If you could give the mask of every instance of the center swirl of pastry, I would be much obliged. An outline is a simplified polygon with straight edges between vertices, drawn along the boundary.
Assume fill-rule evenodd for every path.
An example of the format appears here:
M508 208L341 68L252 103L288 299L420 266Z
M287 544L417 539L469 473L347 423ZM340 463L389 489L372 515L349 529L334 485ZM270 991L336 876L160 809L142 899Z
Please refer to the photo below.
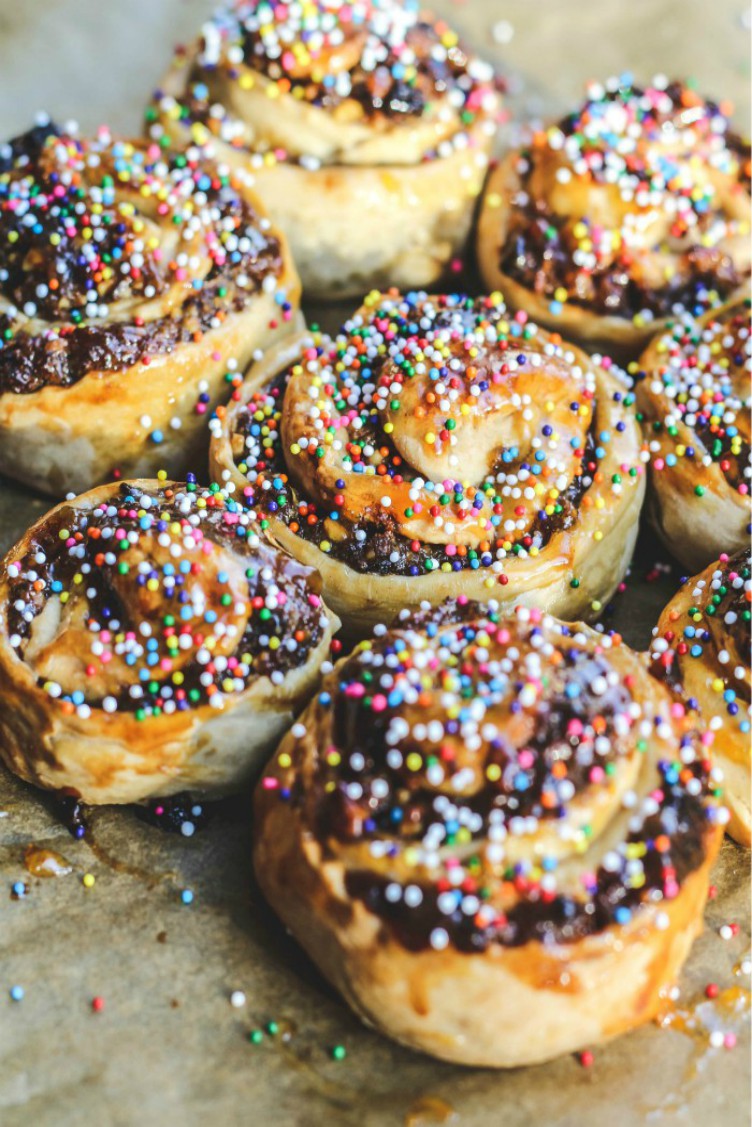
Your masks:
M418 4L396 0L371 0L346 4L330 0L276 5L264 0L251 0L219 11L204 25L183 102L162 101L163 111L194 123L194 139L201 143L210 133L233 146L270 154L270 158L344 164L415 164L461 135L475 117L495 112L497 101L491 68L465 53L456 34L443 23L422 15Z
M512 324L491 300L446 299L442 305L426 299L407 317L393 304L375 308L367 330L354 321L347 338L338 338L323 356L316 354L293 370L286 392L281 427L291 473L312 497L335 507L346 520L390 519L404 536L430 543L478 544L504 532L517 539L528 530L542 509L555 507L561 495L581 472L585 443L594 412L595 374L572 363L561 346Z
M239 514L223 511L221 498L212 500L192 487L148 491L130 484L93 509L62 507L38 537L29 556L9 566L13 600L9 623L13 647L50 695L75 708L102 707L108 712L138 708L146 713L181 710L207 701L218 708L226 696L242 692L254 676L272 676L298 662L321 637L320 598L310 572L246 533Z
M127 322L143 325L173 313L200 290L212 272L222 268L254 238L247 225L253 213L215 170L198 174L187 158L164 156L157 145L115 140L104 130L92 141L60 132L53 125L42 126L11 143L0 155L0 313L29 333L50 324L74 327L86 322Z

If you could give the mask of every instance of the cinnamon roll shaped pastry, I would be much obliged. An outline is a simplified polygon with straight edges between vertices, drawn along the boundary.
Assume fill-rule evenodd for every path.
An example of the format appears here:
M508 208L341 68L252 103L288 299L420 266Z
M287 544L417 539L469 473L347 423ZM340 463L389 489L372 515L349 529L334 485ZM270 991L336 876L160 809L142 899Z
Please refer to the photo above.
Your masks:
M723 771L724 798L731 814L728 832L741 844L748 846L752 843L751 778L751 686L750 661L752 586L749 548L731 556L725 554L698 575L687 580L664 610L655 629L651 649L652 669L693 709L698 710L704 723L714 733L713 756Z
M496 1067L527 1065L603 1041L650 1019L659 1007L662 990L675 979L701 926L711 864L717 852L726 811L718 807L704 743L689 728L685 711L627 647L580 624L567 626L538 611L521 609L506 619L495 607L461 600L401 618L339 664L286 737L255 791L255 859L257 879L274 909L361 1018L403 1044L456 1063Z
M230 395L230 381L243 372L256 351L283 337L294 326L300 286L284 240L265 217L260 205L227 168L200 161L195 150L179 155L166 153L155 143L120 141L104 130L89 140L46 123L0 147L0 471L56 496L84 490L113 476L147 476L162 468L175 477L205 458L207 412Z
M477 252L485 286L503 289L511 304L572 339L633 358L670 315L685 311L695 314L736 294L750 276L750 149L731 129L728 104L706 101L686 85L657 78L644 89L625 77L589 86L583 107L533 137L530 145L504 158L488 179L478 227Z
M429 287L437 283L466 245L477 197L482 187L500 108L491 68L469 54L446 23L422 11L415 0L358 0L354 3L317 0L302 5L246 0L218 11L205 25L196 44L178 53L146 116L151 137L175 144L199 144L253 175L253 184L273 218L288 235L307 295L323 298L361 295L369 286Z
M750 442L750 412L752 408L752 337L750 333L750 302L748 297L695 320L689 314L671 320L664 334L653 341L639 362L641 380L636 391L638 408L642 414L651 454L648 508L654 525L673 555L686 567L697 571L726 551L734 551L750 544L752 457Z
M26 781L94 803L127 803L188 790L212 797L234 790L251 777L317 685L337 622L321 601L319 577L260 538L246 514L220 491L200 489L190 478L187 484L145 480L102 486L53 509L30 529L0 564L0 760Z
M315 333L270 354L254 371L254 380L213 424L210 460L214 477L255 512L264 527L295 557L321 571L326 599L353 633L390 619L401 609L458 595L537 605L569 619L597 613L623 576L632 553L645 483L640 436L631 393L615 371L529 322L524 314L510 315L500 294L479 298L374 293L334 339Z

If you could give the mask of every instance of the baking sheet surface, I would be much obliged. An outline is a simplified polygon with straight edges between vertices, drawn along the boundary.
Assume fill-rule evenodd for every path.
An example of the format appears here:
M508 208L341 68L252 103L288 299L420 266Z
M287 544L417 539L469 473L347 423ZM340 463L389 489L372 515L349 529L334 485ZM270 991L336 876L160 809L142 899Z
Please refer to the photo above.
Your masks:
M681 982L681 996L671 1029L651 1025L597 1051L589 1069L570 1056L546 1066L503 1074L450 1067L396 1047L359 1025L266 910L252 882L247 795L217 807L206 828L189 839L150 828L130 810L101 810L92 815L89 839L77 843L60 823L49 800L0 771L0 1121L3 1127L160 1124L410 1125L453 1122L464 1127L617 1127L641 1124L740 1127L749 1123L749 1025L743 962L749 951L749 854L726 842L714 877L718 891ZM736 0L468 0L433 4L511 75L510 104L518 118L560 112L576 102L584 80L628 69L644 79L656 72L696 76L700 90L737 101L741 126L748 124L749 9ZM171 42L189 37L211 5L198 0L0 0L0 138L24 128L38 109L90 129L103 120L122 131L139 129L141 106L169 59ZM659 612L678 584L678 572L652 566L666 555L644 535L628 586L609 621L634 645L644 648ZM47 502L0 479L0 550L8 545L48 507ZM29 843L59 851L73 866L68 876L44 880L28 875L23 859ZM714 1027L738 1035L734 1050L709 1048L709 1033ZM247 1035L271 1022L279 1028L254 1045ZM706 1003L703 990L712 981L722 989L719 1001ZM235 989L246 993L246 1005L233 1009L228 998ZM12 884L26 882L27 896L13 900ZM20 984L24 1000L13 1003L8 991ZM332 1060L335 1045L346 1047L345 1060ZM183 888L195 893L190 906L180 900ZM734 923L739 931L724 939L720 931Z

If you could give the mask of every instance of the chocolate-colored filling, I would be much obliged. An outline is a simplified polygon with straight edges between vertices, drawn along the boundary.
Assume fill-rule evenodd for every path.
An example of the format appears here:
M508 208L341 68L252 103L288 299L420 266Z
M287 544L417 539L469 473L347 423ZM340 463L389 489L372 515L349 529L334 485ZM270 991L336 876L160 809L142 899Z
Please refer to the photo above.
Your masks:
M405 43L412 56L412 65L415 69L415 75L407 80L395 76L394 69L400 61L394 50L388 47L385 57L375 69L364 70L360 60L349 73L349 98L358 102L367 117L392 119L420 117L435 98L459 87L460 79L465 79L466 90L472 87L467 75L468 58L458 45L444 53L439 33L431 23L422 21L406 32ZM246 64L275 80L282 77L290 82L291 91L302 90L306 102L333 110L345 100L333 84L315 83L308 74L300 77L281 67L278 60L269 58L260 40L251 32L244 32L242 43ZM202 68L196 68L194 80L200 80Z
M450 852L460 845L464 878L460 889L444 875L433 882L418 874L408 882L419 887L422 898L394 895L395 879L360 867L346 872L346 893L382 918L398 941L411 951L430 947L433 929L445 929L450 943L461 952L481 952L494 943L512 947L532 941L566 943L599 932L613 923L622 924L657 891L668 897L704 861L709 824L706 804L709 796L708 763L696 761L683 769L678 757L659 761L653 796L658 806L625 841L638 846L643 881L634 881L628 851L609 850L609 862L597 868L579 896L552 890L526 878L526 867L511 864L495 877L488 877L482 854L491 825L498 820L513 834L513 818L532 816L541 822L566 819L570 804L591 786L600 787L637 735L622 734L632 695L623 682L607 678L612 668L606 655L566 644L566 627L558 648L564 661L546 664L546 695L537 703L531 736L518 746L507 745L503 720L494 725L498 731L477 750L478 789L454 795L450 780L439 787L429 785L427 772L432 758L453 773L447 742L458 737L460 724L443 716L444 739L433 745L414 740L410 727L396 738L395 719L406 719L400 691L392 702L389 687L402 659L398 635L375 640L367 655L354 654L340 671L338 690L331 703L331 734L304 783L298 773L290 790L280 795L294 806L319 840L325 857L337 858L342 847L379 841L388 857L428 839L434 826L444 830L432 846ZM408 625L426 631L461 655L458 640L472 646L477 633L477 604L428 611ZM482 663L482 683L476 683L472 662L460 658L453 668L453 692L472 701L500 675ZM461 898L467 893L492 906L495 882L505 882L514 906L490 919L462 911ZM513 714L518 708L523 682L510 673L508 700L503 684L495 685ZM543 802L544 793L550 798L562 776L567 782L566 798L557 805ZM452 887L461 892L456 907L447 913L445 895ZM689 793L685 769L701 782L696 794ZM411 752L419 752L425 766L416 770L407 761ZM441 695L441 677L424 691ZM375 709L371 703L377 692L386 698ZM498 779L486 772L491 764L499 767ZM596 733L606 741L604 751L597 747ZM401 762L389 759L393 750L400 751ZM457 678L466 677L465 688L457 689Z
M340 520L333 534L328 510L323 518L319 513L315 501L307 500L307 513L300 514L300 504L306 500L298 492L289 474L280 441L266 449L272 455L253 465L268 478L279 482L279 488L254 491L253 503L261 511L288 524L296 522L299 527L296 535L319 547L322 541L330 541L328 556L362 574L415 576L427 573L426 562L433 561L440 565L448 560L444 546L420 542L417 551L412 546L416 541L400 532L396 521L386 514L377 521L362 520L352 525ZM551 516L540 510L529 529L512 548L512 555L535 544L543 548L553 536L575 525L580 501L591 485L596 469L596 423L594 417L586 436L580 470L557 500L555 512ZM465 557L455 556L450 561L454 571L491 566L495 557L493 551L469 551ZM359 440L372 441L376 446L393 445L375 421L371 428L364 427L359 430ZM235 433L245 439L258 425L247 410L238 416ZM285 372L277 376L268 389L274 399L283 400L289 374ZM317 514L316 523L308 523L307 514ZM236 456L236 463L243 464L243 453ZM363 539L356 538L358 532L366 533ZM289 476L284 484L279 475ZM341 528L344 535L336 535Z
M457 950L468 953L482 952L494 943L507 947L518 947L532 941L548 944L570 943L597 933L614 923L620 923L619 909L633 911L650 898L650 893L662 889L666 870L673 869L673 880L679 885L704 862L708 821L702 798L688 795L683 785L668 785L664 772L663 799L658 812L647 819L639 833L630 835L629 842L647 843L648 849L643 858L645 884L638 889L628 887L623 870L616 872L598 868L595 889L589 899L581 900L563 894L524 896L507 912L485 927L478 927L473 916L465 915L459 907L449 915L438 908L438 890L432 885L419 885L424 898L418 906L408 906L402 898L395 902L385 894L390 880L363 869L346 873L345 884L349 896L362 901L368 910L384 919L399 942L408 950L420 950L430 947L432 930L440 927L447 932L450 942ZM652 845L658 836L669 837L671 849L660 853Z
M703 292L714 288L725 298L739 287L743 280L729 256L711 247L693 246L683 256L685 270L681 270L662 288L656 289L643 285L632 275L630 264L618 258L606 266L584 274L573 261L574 248L567 247L560 230L567 220L553 213L543 200L529 200L523 206L515 205L509 230L500 257L501 271L538 295L554 300L555 291L562 286L568 293L568 303L586 307L600 314L632 319L638 313L648 310L658 317L668 316L677 304L700 315L707 307L707 300L703 300Z
M248 246L232 252L221 265L213 265L201 288L191 293L175 312L146 323L86 320L83 310L90 288L89 266L73 239L61 234L62 220L48 209L41 212L34 227L11 245L3 229L19 226L13 210L4 211L0 192L0 290L8 300L19 305L33 298L39 318L51 322L48 331L30 334L22 317L0 314L0 393L30 394L46 386L71 387L90 372L124 370L149 357L166 354L212 330L214 317L242 311L259 292L266 276L280 276L283 268L281 245L276 237L261 230L255 210L229 185L215 181L205 189L209 204L219 209L221 219L233 219L248 240ZM0 149L0 173L28 167L31 175L47 137L60 135L53 125L32 130ZM42 300L37 295L37 286L52 276L62 279L62 289ZM149 283L159 293L160 279L147 258L141 288ZM123 234L116 222L107 231L113 240ZM55 246L49 241L52 235L62 237ZM116 288L108 298L117 301Z
M250 654L252 659L250 677L263 676L301 666L322 639L321 608L311 604L308 595L319 592L320 584L315 573L265 542L251 547L223 519L220 509L203 514L200 527L204 534L233 552L248 555L248 600L261 596L264 618L254 611L236 648L236 654ZM74 575L81 570L82 558L72 556L59 532L67 528L70 537L95 527L114 527L143 536L135 511L144 492L128 484L121 484L109 503L122 506L116 516L65 506L41 528L30 544L27 557L33 559L40 551L44 553L44 562L32 564L35 575L45 580L45 588L37 591L34 582L22 574L10 583L7 614L9 633L28 638L32 624L24 617L29 608L38 616L50 595L50 584L59 580L62 590L70 590ZM93 567L87 578L88 615L105 627L111 619L119 622L122 632L139 627L112 584L112 567ZM151 535L166 531L170 522L186 518L178 503L161 489L147 494L158 501L160 513L168 517L155 522ZM172 595L161 589L165 615L172 615L180 622L180 609L188 600L182 575L177 567ZM121 711L141 708L157 699L161 683L140 682L145 694L137 700L131 697L125 685L116 700ZM205 698L200 679L203 668L195 662L182 667L186 697L193 691ZM288 596L283 605L271 610L263 604L264 591L272 581ZM260 636L292 637L301 632L294 651L283 644L274 650L260 643ZM133 583L144 587L149 576L138 574ZM83 546L101 545L101 541L83 539ZM261 578L266 568L272 570L272 580ZM93 708L101 702L86 699Z
M663 682L680 698L684 698L683 674L684 664L706 659L705 654L711 655L714 662L719 647L709 626L716 620L713 631L728 634L742 660L749 660L752 612L744 586L734 587L728 578L732 572L747 581L752 571L752 561L749 550L742 550L721 565L722 581L717 590L707 587L697 607L704 620L702 627L696 627L692 641L702 646L705 651L700 659L692 655L681 656L675 649L656 655L651 664L650 673ZM750 700L750 688L744 680L735 678L733 684L735 694L748 704ZM734 699L726 706L732 716L739 710ZM688 622L679 620L677 627L681 630ZM735 617L730 623L725 620L731 612ZM694 579L688 579L688 584L694 584ZM725 672L718 666L720 673Z
M553 299L557 288L562 287L567 291L569 302L601 314L631 319L638 313L648 310L658 317L667 316L677 304L699 314L709 306L703 292L712 288L725 298L741 285L743 279L729 256L712 247L692 246L682 255L683 268L663 287L656 289L643 285L631 274L629 262L622 258L587 273L579 270L572 257L573 251L562 237L561 228L568 220L551 212L544 200L529 200L523 205L515 204L506 240L500 255L500 267L504 273L538 295ZM672 101L672 110L659 119L681 123L686 114L687 125L696 121L694 107L684 107L682 99L684 88L677 82L667 85L665 93ZM739 182L749 191L749 146L735 133L727 130L725 137L726 146L740 158ZM606 100L618 102L642 97L644 89L628 85L606 93ZM566 137L581 132L582 126L579 111L562 118L559 128ZM711 210L700 217L698 235L713 226L720 213ZM719 108L713 101L705 100L708 116L717 122L722 116ZM629 173L647 180L648 175L638 162L631 162ZM661 123L657 121L653 132L659 136ZM525 191L527 180L525 176L521 186Z
M316 822L322 840L329 836L345 841L397 833L401 839L421 839L434 817L435 790L425 788L422 775L409 770L404 762L412 751L420 752L422 747L407 740L399 742L404 764L395 770L388 765L386 733L400 708L387 708L377 713L364 706L364 699L339 692L333 704L332 743L342 754L342 763L335 772L323 758L319 760L315 788L319 797ZM563 670L549 673L548 700L541 704L533 736L525 743L525 751L531 754L532 764L523 770L519 765L517 750L509 745L501 732L486 749L484 766L499 766L501 774L495 783L487 782L477 794L462 797L462 806L486 820L491 810L503 810L506 817L530 815L545 819L565 817L564 805L542 806L542 791L555 792L555 763L566 760L567 778L578 793L586 787L593 767L606 768L616 757L615 736L607 753L595 754L590 743L579 749L570 742L569 727L573 719L585 725L595 713L602 717L610 732L614 716L627 710L631 698L622 684L611 685L597 698L590 687L597 678L606 676L610 668L605 658L571 647ZM347 786L355 781L363 786L366 796L375 777L389 784L380 798L355 801L348 797ZM368 665L355 672L355 681L370 677ZM363 758L356 772L349 766L352 754ZM447 735L460 730L457 721L447 722ZM341 684L350 680L352 675L346 666L341 675ZM470 683L463 694L471 701L475 689ZM394 809L400 810L400 822L394 822Z

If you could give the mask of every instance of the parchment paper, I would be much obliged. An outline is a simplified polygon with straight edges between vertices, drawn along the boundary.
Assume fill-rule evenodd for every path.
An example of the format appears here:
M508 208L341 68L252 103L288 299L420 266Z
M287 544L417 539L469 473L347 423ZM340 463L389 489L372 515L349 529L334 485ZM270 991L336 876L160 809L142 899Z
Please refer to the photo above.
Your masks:
M189 839L152 829L129 810L101 810L92 819L90 841L75 842L58 820L48 799L0 772L0 1125L31 1127L234 1124L422 1126L443 1121L470 1127L617 1127L641 1124L739 1127L749 1123L749 1021L743 1012L745 979L741 964L749 949L749 854L726 842L715 876L718 892L680 984L679 1014L669 1030L652 1025L596 1051L590 1069L569 1056L550 1065L503 1074L450 1067L401 1049L362 1027L323 982L269 913L255 889L250 868L248 795L217 807L206 829ZM736 100L741 125L748 123L749 9L737 0L468 0L434 5L512 76L511 107L518 118L560 112L576 102L585 79L631 69L643 79L657 72L695 76L702 91ZM0 0L0 137L22 129L40 108L90 129L103 119L122 131L139 129L141 106L169 59L171 42L189 37L211 5L193 0ZM644 534L626 592L610 620L634 646L645 647L660 609L676 588L679 571L666 569L644 579L666 555ZM49 505L0 479L0 550L12 542ZM60 851L73 865L69 876L44 880L29 876L22 859L30 842ZM708 1047L712 1028L737 1033L736 1049ZM253 1045L247 1034L276 1021L278 1032ZM704 989L711 981L721 988L720 1002L705 1002ZM28 895L13 899L12 884L26 882ZM245 992L245 1006L230 1006L231 992ZM739 932L724 940L719 929L733 923ZM332 1060L335 1045L345 1046L346 1059ZM24 988L22 1001L10 1000L12 986ZM182 889L193 890L193 904L182 904ZM87 872L96 878L90 889L81 880Z

